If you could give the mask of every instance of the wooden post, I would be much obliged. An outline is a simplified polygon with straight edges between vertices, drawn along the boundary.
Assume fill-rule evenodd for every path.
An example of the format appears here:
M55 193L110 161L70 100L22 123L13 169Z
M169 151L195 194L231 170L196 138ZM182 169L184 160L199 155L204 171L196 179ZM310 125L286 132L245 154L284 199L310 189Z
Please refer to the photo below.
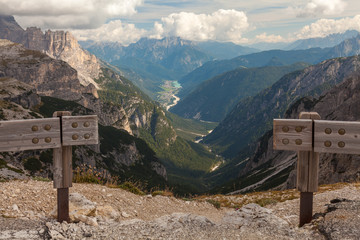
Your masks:
M72 185L72 145L81 145L98 144L98 120L96 115L84 116L71 116L71 113L66 111L58 111L53 114L53 118L3 121L0 121L0 152L7 151L19 151L37 149L53 148L53 168L54 188L57 188L58 222L69 221L69 189Z
M69 189L72 185L72 146L63 146L62 120L62 116L70 116L72 113L65 111L58 111L53 114L54 117L60 117L61 137L62 147L53 150L54 170L53 172L54 176L54 187L57 188L57 214L58 222L70 221L69 212Z
M313 192L318 192L318 181L319 159L319 153L314 152L314 146L312 146L312 151L298 151L297 177L297 188L300 192L300 208L299 225L300 227L307 223L311 222L312 218L313 204ZM301 112L299 118L302 119L309 119L313 120L313 125L315 120L320 120L320 115L315 112ZM312 138L315 139L313 134ZM312 142L314 143L314 139Z

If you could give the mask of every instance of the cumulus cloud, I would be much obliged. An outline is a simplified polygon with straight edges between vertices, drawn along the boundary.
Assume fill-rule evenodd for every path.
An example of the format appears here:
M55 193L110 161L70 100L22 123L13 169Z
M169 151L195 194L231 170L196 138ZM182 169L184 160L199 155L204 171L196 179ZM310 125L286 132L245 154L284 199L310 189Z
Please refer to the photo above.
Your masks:
M44 28L96 28L101 26L108 19L123 16L128 16L136 13L136 7L142 4L144 0L61 0L0 0L0 14L15 15L17 19L22 26L38 26Z
M134 24L127 24L123 23L119 20L115 20L103 25L100 27L95 29L81 30L77 30L71 31L78 40L87 40L102 41L119 42L125 46L131 43L138 41L142 37L143 37L147 34L147 30L136 28Z
M357 15L352 18L345 18L337 20L331 19L321 19L311 24L304 27L299 31L295 34L296 38L299 39L311 38L320 37L324 37L330 34L338 33L342 33L348 30L355 30L360 31L360 15Z
M297 9L297 16L300 17L315 17L325 15L330 15L342 13L344 11L346 4L343 0L312 0L309 2L304 6Z
M211 14L198 14L187 12L174 13L162 18L160 22L155 22L152 36L158 38L168 36L179 36L185 39L197 41L213 40L222 41L231 41L237 43L243 43L248 41L241 35L249 29L249 25L247 17L245 13L241 11L221 9Z
M261 33L263 34L260 34L255 37L255 41L258 42L264 42L273 43L280 42L284 42L285 40L282 36L278 35L274 35L274 34L269 35L265 33Z

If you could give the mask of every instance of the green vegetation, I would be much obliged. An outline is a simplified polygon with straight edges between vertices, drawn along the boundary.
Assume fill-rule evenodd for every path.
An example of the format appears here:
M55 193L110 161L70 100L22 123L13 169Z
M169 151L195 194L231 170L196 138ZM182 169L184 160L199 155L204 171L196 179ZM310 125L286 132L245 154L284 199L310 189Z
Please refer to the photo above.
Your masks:
M142 191L132 183L130 182L125 182L121 184L120 183L119 188L120 188L128 191L137 195L144 195L146 194Z
M27 170L31 171L31 173L34 173L38 171L42 168L42 165L38 158L33 157L29 157L31 158L26 159L24 163L24 168Z
M132 127L145 142L141 143L137 140L135 145L142 144L147 144L152 152L147 148L141 150L147 152L142 156L148 156L153 159L157 158L165 165L168 172L169 184L179 186L174 188L175 192L184 185L188 184L193 185L192 189L196 192L204 189L204 185L200 179L203 174L207 172L216 161L215 155L211 153L203 146L185 140L180 137L176 137L176 133L172 127L171 122L165 115L163 110L156 104L144 97L136 91L131 91L122 85L127 83L122 78L123 84L107 71L103 70L103 77L97 81L102 84L103 90L99 91L99 97L109 105L108 109L117 104L125 108L135 97L138 103L141 98L141 103L131 105L132 108L136 108L136 112L145 115L151 114L151 119L149 119L147 125L139 129L134 124ZM101 146L101 151L105 153L110 151L121 142L128 144L135 140L126 135L125 131L109 129L106 127L100 127L98 131L109 136L103 138ZM106 158L104 161L108 169L112 169L116 168L116 162L110 158ZM173 121L175 118L178 124L191 128L192 121L182 121L173 115ZM121 152L127 150L118 147L118 151ZM209 124L203 124L203 129L206 129ZM182 177L185 172L187 180ZM139 174L137 178L142 178ZM122 133L119 139L120 133Z
M69 111L73 113L71 114L78 115L88 115L93 114L93 111L84 107L81 105L73 101L69 101L51 97L46 96L42 96L41 98L42 104L39 108L39 112L45 117L53 117L53 113L56 111Z
M39 159L42 162L46 164L46 163L51 164L53 163L53 151L52 149L48 149L46 150L41 152Z
M13 168L9 166L8 166L6 161L2 159L0 159L0 169L2 168L6 168L12 171L17 173L22 174L24 173L21 169Z
M51 182L52 180L48 178L41 177L37 176L36 176L32 178L33 180L38 181L47 182Z
M229 60L213 61L208 62L182 78L180 82L183 88L178 95L182 97L190 93L189 89L194 89L198 85L204 81L212 78L216 76L235 69L241 67L249 68L265 66L274 66L287 65L299 62L305 62L311 64L318 63L325 59L324 57L329 51L329 49L311 48L313 49L289 51L275 50L265 51L237 57Z
M218 123L216 122L209 122L201 121L193 119L187 119L180 117L177 115L170 112L166 112L166 116L171 122L178 136L182 137L183 139L190 140L195 140L202 136L206 135L218 125Z
M222 204L218 201L211 199L207 199L209 200L205 200L209 203L212 204L215 208L220 209L221 205Z
M262 90L270 86L277 81L284 75L297 70L302 69L309 65L305 63L297 63L287 66L270 66L255 68L238 68L205 81L198 86L194 91L192 86L191 88L192 92L185 96L171 111L181 116L193 117L199 113L201 114L201 119L209 121L221 121L233 108L240 100L246 97L255 95Z

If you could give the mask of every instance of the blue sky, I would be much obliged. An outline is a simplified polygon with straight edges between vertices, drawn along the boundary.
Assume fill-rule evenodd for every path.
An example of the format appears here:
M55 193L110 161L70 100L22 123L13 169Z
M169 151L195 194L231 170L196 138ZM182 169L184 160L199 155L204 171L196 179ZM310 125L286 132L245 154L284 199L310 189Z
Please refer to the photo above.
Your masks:
M116 41L126 45L136 41L142 37L162 38L168 36L179 36L185 39L200 41L214 40L219 41L229 41L244 45L259 42L281 42L313 37L321 37L334 33L339 33L348 30L360 30L360 0L299 0L295 1L281 0L259 0L255 1L247 0L151 0L29 0L0 0L0 14L14 15L22 27L37 26L44 30L51 29L57 29L70 30L79 40Z

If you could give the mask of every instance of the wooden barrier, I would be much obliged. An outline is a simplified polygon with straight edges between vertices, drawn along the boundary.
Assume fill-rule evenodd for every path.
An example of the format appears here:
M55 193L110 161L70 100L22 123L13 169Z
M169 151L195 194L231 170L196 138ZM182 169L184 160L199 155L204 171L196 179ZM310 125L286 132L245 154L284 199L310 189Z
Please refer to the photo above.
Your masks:
M69 189L72 185L72 145L81 145L98 144L98 121L96 115L86 116L71 116L71 113L66 111L58 111L53 114L53 118L21 120L0 121L0 152L29 150L53 148L53 168L54 188L57 188L58 221L61 222L65 221L69 222Z
M274 125L273 144L274 150L287 150L298 151L297 174L297 188L300 192L300 206L299 225L302 226L312 220L313 196L313 192L318 192L319 153L335 153L360 154L360 122L327 121L321 120L319 114L314 112L301 112L299 118L301 119L274 119Z

